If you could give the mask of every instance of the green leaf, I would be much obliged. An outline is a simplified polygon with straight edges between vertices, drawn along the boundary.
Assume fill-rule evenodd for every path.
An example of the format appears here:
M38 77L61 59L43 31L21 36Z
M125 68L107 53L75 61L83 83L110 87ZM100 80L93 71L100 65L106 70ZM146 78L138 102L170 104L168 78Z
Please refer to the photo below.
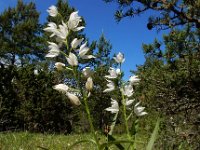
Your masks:
M135 136L139 127L139 122L138 124L139 121L137 117L136 119L132 125L130 130L131 134L131 136Z
M91 139L92 140L81 140L72 144L72 145L67 148L68 150L73 149L71 148L81 143L88 142L88 143L92 143L96 145L96 142L95 141Z
M115 138L113 139L116 141L110 141L106 143L101 144L100 149L103 150L103 149L112 145L116 145L120 150L125 150L125 148L120 144L123 143L134 143L134 141L128 140L115 140Z
M115 127L116 121L117 121L118 113L116 113L112 121L111 128L109 134L110 135L112 135L113 131Z
M156 124L156 125L150 139L146 148L146 150L152 150L153 148L153 146L158 134L160 122L161 120L162 119L158 118Z
M112 141L112 142L117 140L113 137L113 136L108 134L108 142ZM118 144L114 144L121 150L124 150L124 147L119 143Z

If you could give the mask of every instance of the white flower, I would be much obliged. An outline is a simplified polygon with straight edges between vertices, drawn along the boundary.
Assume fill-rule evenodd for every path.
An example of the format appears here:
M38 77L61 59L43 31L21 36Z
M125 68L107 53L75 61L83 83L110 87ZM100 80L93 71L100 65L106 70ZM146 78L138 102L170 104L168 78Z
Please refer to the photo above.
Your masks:
M44 31L48 32L52 32L51 36L49 37L51 37L55 36L58 31L57 26L54 22L49 22L48 25L48 27L44 28Z
M80 43L84 40L82 39L84 38L80 39L75 38L71 43L71 45L72 49L76 49L79 44L80 46Z
M122 63L126 60L125 59L123 54L119 52L115 58L114 56L115 61L118 63Z
M106 109L104 110L109 111L114 114L114 113L118 113L119 109L119 106L117 101L111 98L111 107L106 108Z
M74 12L73 11L70 15L68 22L68 27L69 29L74 31L78 31L84 28L83 26L79 27L78 26L79 22L81 22L82 21L80 16L78 16L78 11Z
M87 45L87 42L86 42L80 46L79 52L79 56L83 59L87 59L96 58L92 55L87 55L85 54L89 51L89 47L85 46Z
M44 57L48 57L52 58L58 56L60 52L59 47L56 43L51 42L47 42L51 45L48 46L50 50L49 53Z
M54 17L57 16L58 12L57 7L53 5L50 7L49 8L47 11L48 12L50 16Z
M147 113L147 112L142 111L146 108L145 107L137 106L141 103L139 102L135 104L137 105L134 106L134 112L138 117L141 116L148 114Z
M130 110L132 109L131 106L135 100L128 100L128 98L126 98L124 102L122 100L122 104L126 106L127 109Z
M38 75L39 73L37 69L34 69L34 75Z
M112 80L107 80L108 82L107 87L109 87L102 92L110 92L114 90L115 89L115 85L114 82L110 81Z
M73 105L79 106L81 103L78 97L75 95L68 92L66 94L70 101Z
M120 73L121 73L120 70L120 69L115 70L114 68L110 67L109 71L108 71L110 75L106 75L105 77L109 79L113 79L117 78Z
M82 71L83 75L87 78L91 76L92 74L92 70L91 72L90 67L85 67Z
M72 66L77 66L78 65L78 61L76 55L70 52L69 55L69 56L70 57L66 58L68 63Z
M93 88L93 81L91 77L90 76L87 80L87 81L85 85L86 89L89 91L91 91Z
M136 84L141 80L137 77L139 76L134 75L133 77L132 75L129 79L129 81L132 85Z
M134 100L130 100L126 99L125 102L125 104L128 108L128 106L133 105L131 104L135 101Z
M59 25L59 30L55 33L57 36L59 38L63 40L65 40L69 32L68 29L67 25L62 21L62 25Z
M56 66L57 70L59 70L59 71L63 69L64 66L65 68L65 64L60 62L56 62L55 64L55 68Z
M67 85L63 84L60 84L53 86L53 90L54 89L60 92L67 93L67 92L69 88Z
M126 84L122 90L122 92L125 96L130 97L133 95L133 89L132 85L128 84L127 86Z

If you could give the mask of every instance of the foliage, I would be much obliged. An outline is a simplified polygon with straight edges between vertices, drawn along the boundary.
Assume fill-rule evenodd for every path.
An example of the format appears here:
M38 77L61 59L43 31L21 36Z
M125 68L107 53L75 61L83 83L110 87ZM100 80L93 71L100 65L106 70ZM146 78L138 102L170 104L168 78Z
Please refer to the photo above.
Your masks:
M73 110L72 114L71 104L66 102L66 98L59 95L51 88L54 84L58 82L62 76L62 74L55 73L53 70L49 71L49 63L39 62L43 60L45 51L44 47L46 44L46 37L42 37L42 26L39 22L39 14L36 9L34 3L25 4L21 1L18 1L16 8L9 8L2 13L0 17L1 33L0 42L1 42L0 51L0 75L1 73L0 82L1 91L0 96L0 111L1 125L0 130L25 130L41 132L61 132L70 133L72 130L72 123L78 122L78 117Z
M14 8L9 8L3 12L0 16L0 64L3 65L15 65L22 66L26 64L31 63L37 60L38 61L43 59L44 53L44 46L45 46L41 36L42 32L42 26L39 22L39 14L37 11L34 3L24 4L22 1L18 0L17 6Z
M120 8L116 11L115 16L116 20L119 21L123 18L126 17L133 17L141 14L147 12L160 12L156 14L158 15L153 14L155 15L150 16L147 26L148 29L150 30L155 27L159 30L163 30L171 28L178 26L187 25L187 23L191 23L193 27L200 28L200 23L199 19L200 15L199 13L200 5L200 1L198 0L104 0L102 1L109 2L114 2L118 4Z
M144 44L143 47L146 60L144 65L138 66L138 71L135 72L140 76L141 80L138 90L142 99L147 102L150 107L158 110L162 114L167 115L164 127L162 131L164 137L161 139L165 139L166 137L170 137L176 141L182 133L186 133L191 136L187 136L187 143L188 141L194 149L198 147L196 142L199 140L199 128L198 130L199 116L198 118L200 105L199 100L200 93L199 84L200 78L199 74L200 72L199 68L200 64L199 41L199 30L193 28L189 23L188 26L183 29L175 29L170 32L169 35L163 35L163 45L161 41L155 40L153 44ZM167 147L179 147L180 143L168 142ZM175 121L170 120L170 118L180 118ZM172 135L173 129L176 129L176 133ZM172 128L166 125L172 124Z
M190 144L193 149L198 149L199 147L198 143L199 139L199 109L200 105L199 100L199 95L200 91L199 86L199 59L200 43L199 39L200 35L199 29L200 25L199 18L199 13L200 1L176 0L121 0L117 1L113 0L103 0L105 1L118 3L119 7L115 15L117 21L119 21L125 17L132 17L148 12L152 13L147 24L147 28L150 30L155 27L159 30L164 30L169 29L169 34L163 36L163 41L157 39L151 44L143 44L143 48L145 57L145 64L138 66L138 70L132 72L137 74L142 79L139 85L136 89L136 94L138 98L146 103L152 111L155 110L162 114L165 119L161 130L162 132L162 136L159 141L161 147L157 147L158 149L171 148L184 148L185 145ZM186 135L182 140L182 134Z

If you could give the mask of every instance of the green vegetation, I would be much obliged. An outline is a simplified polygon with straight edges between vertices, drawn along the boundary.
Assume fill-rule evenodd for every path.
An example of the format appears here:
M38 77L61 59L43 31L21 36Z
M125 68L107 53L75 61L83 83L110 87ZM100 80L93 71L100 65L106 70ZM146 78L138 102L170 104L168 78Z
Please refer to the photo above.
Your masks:
M0 136L0 149L3 150L28 150L44 149L55 150L61 150L65 149L73 143L78 141L81 140L89 139L92 137L88 134L83 134L77 135L79 134L71 135L67 135L58 134L60 135L53 134L55 135L45 134L40 134L26 132L12 133L8 133L1 133ZM87 148L92 149L92 145L89 143L85 143L77 146L73 149L81 149L86 150Z
M147 26L149 30L155 28L159 31L168 29L168 34L163 35L163 39L155 39L152 44L143 44L143 50L146 61L133 72L139 81L135 84L123 81L123 72L116 69L122 65L124 57L120 52L113 60L110 55L112 46L103 34L98 41L92 41L84 45L88 48L81 55L92 56L91 60L83 58L78 52L74 50L71 42L74 38L83 39L76 47L88 40L81 30L75 33L71 28L64 39L54 38L49 38L50 33L44 33L43 28L48 27L49 23L39 24L39 14L33 2L28 3L18 0L17 7L9 8L0 14L0 132L0 149L4 150L17 149L66 149L73 144L79 141L88 141L77 145L73 149L94 149L93 141L99 148L105 146L105 149L127 149L131 146L131 149L191 149L198 150L200 146L200 78L200 25L199 18L200 0L189 1L185 0L103 0L107 2L117 2L120 6L115 15L118 22L125 17L138 15L149 10L158 11L158 16L150 16ZM61 28L67 25L61 22L67 22L71 13L75 11L75 8L70 7L66 1L58 0L56 5L59 12L57 16L47 18L48 22L54 22L59 25L59 31L56 27L57 35ZM48 58L44 59L47 52L47 41L51 41L62 50L62 54L52 60ZM73 97L68 96L69 92L61 94L52 87L61 83L67 84ZM82 75L83 69L89 67L95 72L88 77ZM65 71L54 66L55 62L63 62L67 67ZM148 117L140 117L147 114L142 106L129 105L134 102L141 102L147 109ZM76 106L71 102L83 98L81 106ZM72 51L74 56L71 65L68 59ZM85 26L84 18L79 25ZM114 133L110 132L110 128L115 128ZM110 103L111 97L113 99L111 108ZM134 5L136 1L141 7ZM106 75L107 80L101 78ZM111 93L105 92L106 88ZM129 140L129 145L124 143ZM48 49L52 49L51 44ZM78 24L80 19L78 15Z
M33 150L38 149L38 150L42 149L55 150L61 150L66 149L74 143L83 140L90 140L92 137L92 135L87 133L83 134L72 134L68 135L58 134L43 134L39 133L21 132L6 132L4 133L0 133L0 149L3 150L21 150L19 149L28 150ZM72 149L76 150L83 150L94 149L94 145L90 143L86 142L87 143L81 143L77 145ZM144 144L145 146L147 140L143 135L142 138L138 138L137 143L137 148L140 149L144 149ZM100 135L99 138L100 142L104 142L106 141L106 137L104 135ZM116 137L122 140L125 138L125 135L121 135L117 134ZM111 147L112 150L116 149L116 145Z

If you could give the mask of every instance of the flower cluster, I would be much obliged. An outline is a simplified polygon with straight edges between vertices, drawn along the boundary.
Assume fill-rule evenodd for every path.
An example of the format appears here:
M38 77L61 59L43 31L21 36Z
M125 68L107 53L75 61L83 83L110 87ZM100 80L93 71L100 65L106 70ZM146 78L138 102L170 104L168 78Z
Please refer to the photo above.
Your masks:
M74 72L78 65L79 65L78 58L85 59L89 59L96 58L92 55L88 55L87 53L88 53L90 49L87 45L87 41L83 43L84 39L83 38L79 39L75 37L68 45L68 37L71 31L72 32L76 32L81 30L85 28L84 26L79 26L79 23L83 21L82 20L80 16L78 15L78 11L76 11L71 13L67 22L62 21L62 24L57 25L57 24L53 22L49 22L46 28L44 28L44 31L51 33L49 37L55 37L58 43L50 42L48 42L49 46L48 45L49 51L46 57L51 58L52 58L56 57L60 55L64 55L67 61L68 65L65 64L61 62L56 62L55 64L55 68L59 71L66 69L70 70ZM72 104L76 105L80 105L81 103L77 95L71 92L70 91L71 88L64 84L59 84L52 87L56 90L65 94L69 99ZM93 88L93 81L91 77L91 71L89 67L87 67L83 69L83 74L87 79L85 86L86 89L89 93ZM55 17L58 15L60 15L56 6L51 6L47 11L51 17ZM66 53L62 52L60 48L64 43L67 47L68 53ZM69 45L71 46L69 49Z
M118 86L121 86L119 87L117 87L116 82L115 80L121 77L121 71L119 68L115 69L114 68L110 68L108 72L110 74L105 76L105 77L108 83L107 84L107 88L103 91L106 92L110 92L116 90L114 89L119 88L121 92L123 99L122 97L121 104L122 104L128 109L130 109L130 107L133 103L136 100L128 99L133 96L134 93L133 86L137 84L140 80L137 76L131 76L129 80L126 84L122 84L118 83ZM104 110L109 111L112 113L118 113L119 109L119 105L117 100L113 99L111 99L111 107L109 107ZM145 107L143 107L139 106L140 102L139 102L135 104L134 109L134 113L138 116L142 116L147 114L144 110ZM125 60L125 59L123 54L119 52L114 59L117 63L121 66L121 65Z

